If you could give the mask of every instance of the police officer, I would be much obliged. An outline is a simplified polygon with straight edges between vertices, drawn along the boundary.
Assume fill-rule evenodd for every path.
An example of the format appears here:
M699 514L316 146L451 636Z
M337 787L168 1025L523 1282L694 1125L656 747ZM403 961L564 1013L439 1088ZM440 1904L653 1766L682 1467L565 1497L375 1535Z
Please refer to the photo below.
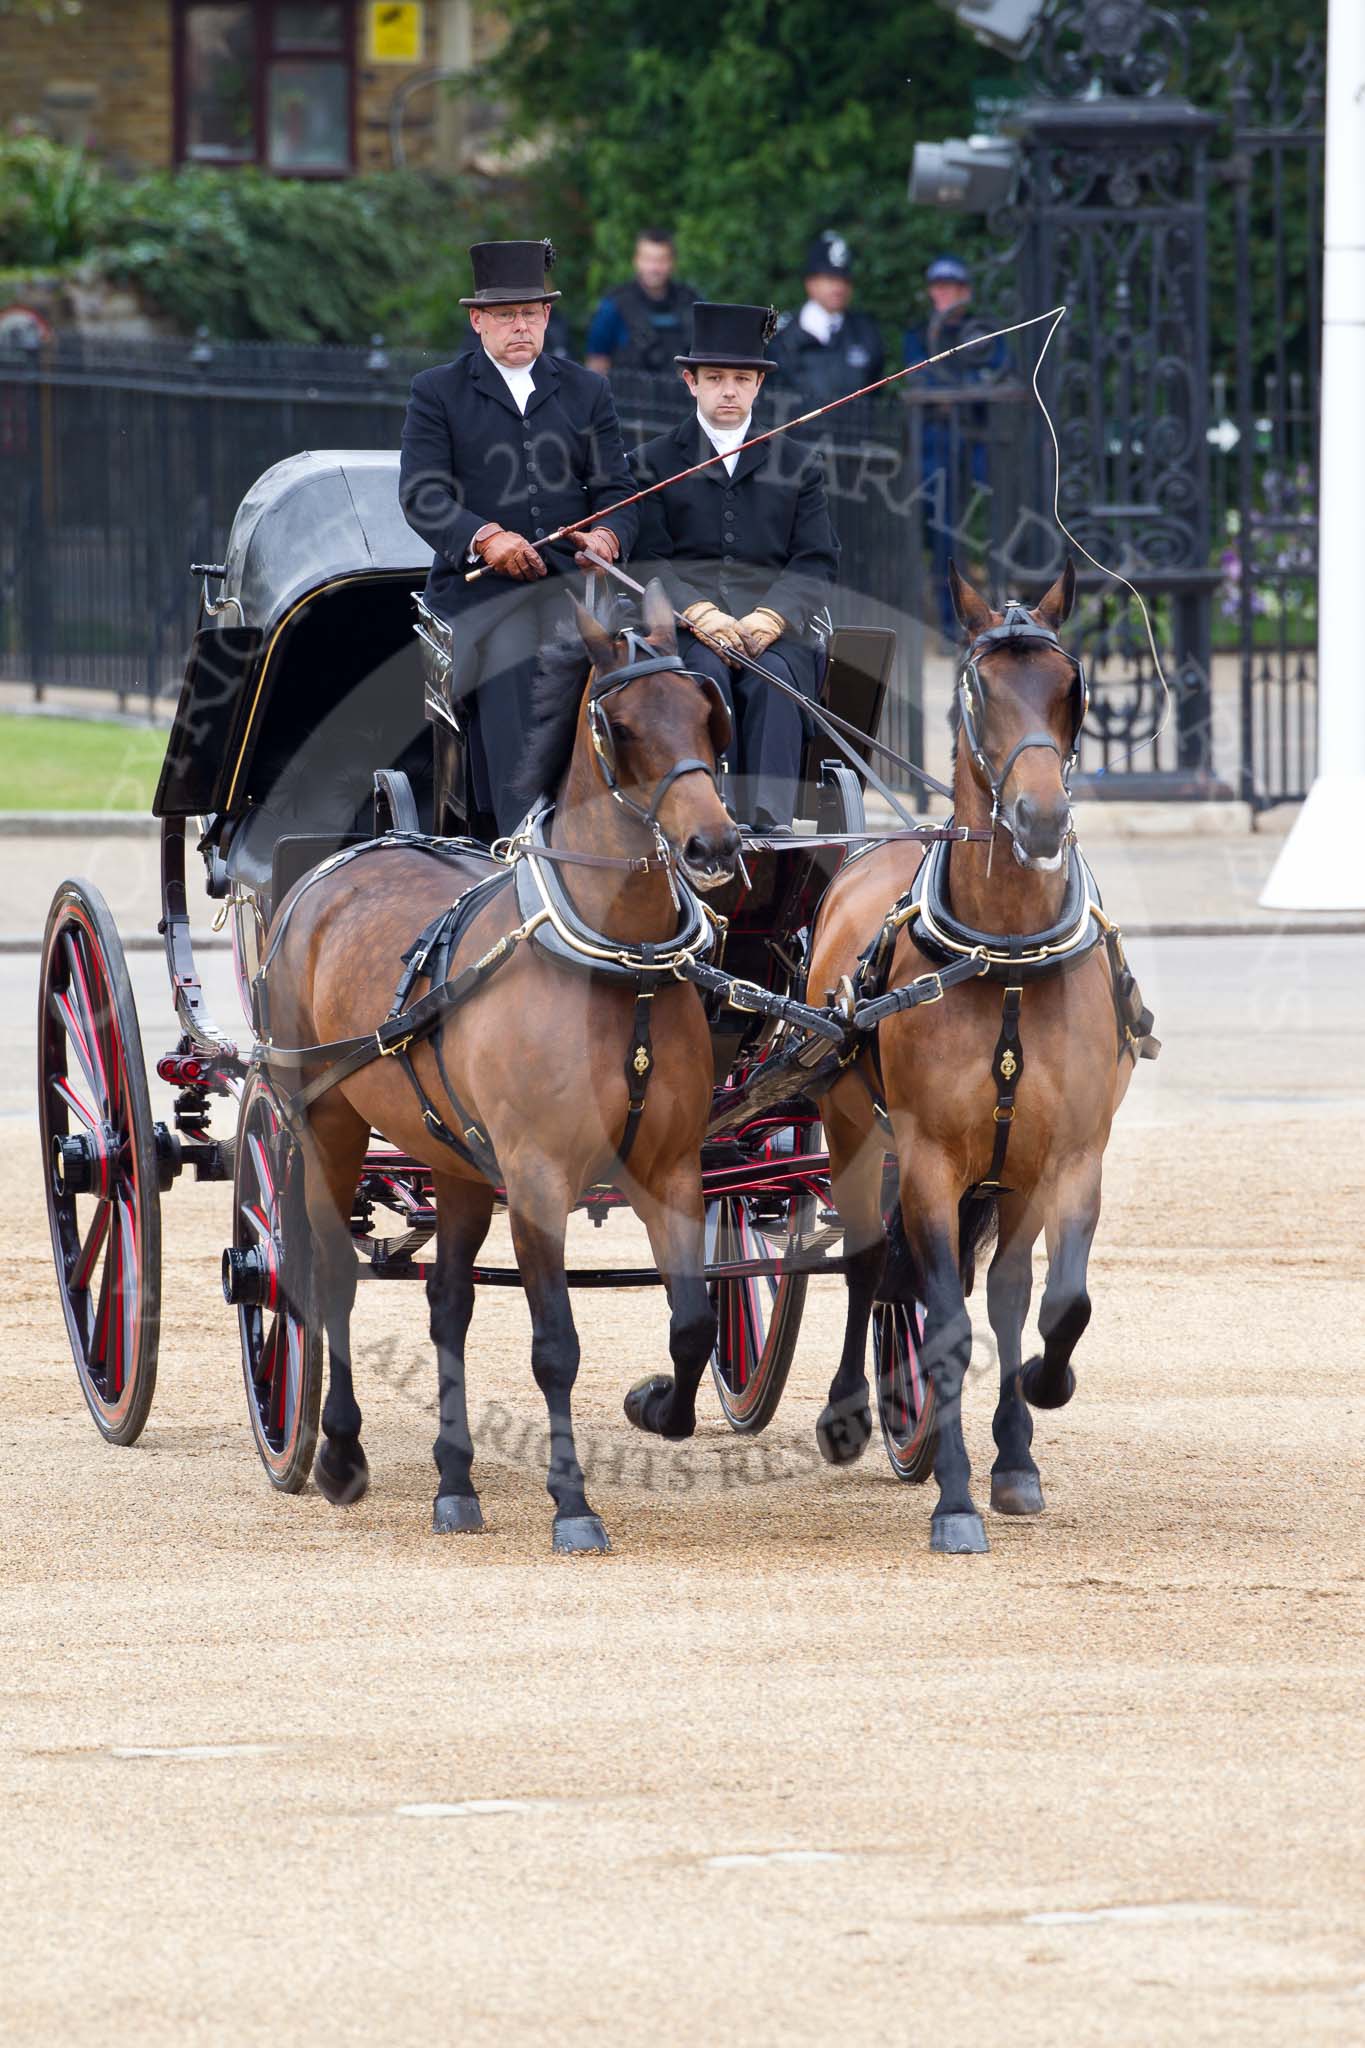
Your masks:
M427 603L455 628L452 697L474 702L472 766L476 807L493 814L499 834L520 822L511 796L523 748L537 657L563 611L565 584L578 552L611 561L630 549L638 525L635 509L611 514L570 540L539 550L530 543L629 496L633 487L611 394L604 378L543 349L550 306L560 295L547 284L555 253L548 240L477 244L471 250L475 292L460 301L468 310L474 345L451 363L421 372L412 381L402 440L399 495L407 521L436 551L426 587ZM443 751L438 743L435 830L444 831ZM468 584L470 568L490 572Z
M942 649L956 651L957 629L949 582L949 560L962 544L956 537L960 516L976 489L989 483L989 420L984 404L930 402L928 393L954 391L999 381L1009 363L1004 338L984 343L935 364L927 359L990 332L988 322L973 311L971 271L959 257L946 252L929 263L924 274L928 316L906 329L903 338L904 365L928 364L912 381L910 423L912 465L918 459Z
M785 378L808 408L848 395L883 375L884 348L877 322L852 308L853 288L850 251L843 235L827 230L811 246L806 260L805 301L795 317L788 315L781 320L772 353Z
M635 242L632 279L610 291L598 306L587 335L585 365L605 375L613 368L658 373L666 372L673 354L689 345L692 308L698 297L695 288L674 278L675 248L672 233L659 227L643 230Z
M643 500L637 551L663 579L675 604L699 636L685 650L688 665L715 678L730 704L735 720L733 801L740 817L762 829L791 824L804 730L798 705L749 672L730 663L721 649L741 648L812 700L818 692L824 648L812 629L812 618L823 609L837 571L839 546L831 525L819 458L787 435L737 453L761 425L753 412L772 360L764 351L776 320L770 307L700 302L693 309L693 348L676 358L696 409L678 428L647 443L634 460L640 485L671 477L719 453L724 460Z

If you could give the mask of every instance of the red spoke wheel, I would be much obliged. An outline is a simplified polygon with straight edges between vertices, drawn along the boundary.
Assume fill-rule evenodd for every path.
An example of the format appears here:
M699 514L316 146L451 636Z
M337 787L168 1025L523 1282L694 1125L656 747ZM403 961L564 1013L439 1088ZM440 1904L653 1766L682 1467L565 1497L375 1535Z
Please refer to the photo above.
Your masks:
M924 1314L919 1306L878 1300L873 1305L872 1326L875 1382L879 1418L885 1448L896 1477L908 1482L923 1483L932 1471L936 1442L935 1393L921 1362Z
M247 1080L240 1108L234 1178L234 1242L223 1256L223 1291L228 1303L237 1308L249 1417L256 1448L273 1486L293 1494L303 1489L311 1471L317 1440L323 1365L321 1332L308 1322L310 1234L304 1209L302 1154L283 1121L269 1085L254 1071Z
M118 931L102 895L87 882L72 880L59 887L49 913L41 960L38 1029L39 1117L47 1203L60 1298L81 1389L95 1423L108 1442L130 1446L144 1429L156 1385L161 1280L160 1205L157 1148L134 998Z
M738 1434L762 1432L776 1412L793 1360L805 1302L808 1275L791 1273L712 1280L709 1291L717 1317L717 1338L711 1361L713 1378L726 1419ZM750 1193L714 1197L706 1205L706 1260L708 1269L744 1260L772 1259L795 1251L813 1229L817 1207L815 1194L803 1186L777 1196ZM819 1123L777 1129L760 1157L784 1158L821 1149Z

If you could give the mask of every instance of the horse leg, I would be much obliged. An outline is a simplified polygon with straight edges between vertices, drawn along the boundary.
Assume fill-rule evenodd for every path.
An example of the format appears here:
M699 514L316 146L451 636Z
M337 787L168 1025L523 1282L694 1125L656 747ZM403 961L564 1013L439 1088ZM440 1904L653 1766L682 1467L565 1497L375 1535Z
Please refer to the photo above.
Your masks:
M674 1440L692 1437L696 1427L696 1394L716 1339L716 1316L704 1281L704 1216L701 1177L696 1157L680 1162L666 1178L653 1184L634 1204L646 1225L657 1266L667 1285L670 1305L669 1345L674 1375L653 1374L634 1385L625 1397L624 1413L637 1428Z
M1002 1195L999 1208L1000 1224L999 1244L987 1276L988 1311L1000 1360L1000 1393L992 1427L997 1453L991 1474L991 1508L998 1513L1018 1515L1041 1513L1044 1504L1039 1475L1031 1454L1032 1418L1020 1388L1022 1335L1032 1292L1032 1248L1043 1222L1037 1210L1018 1195Z
M817 1445L826 1463L849 1464L861 1456L869 1440L872 1426L866 1368L866 1347L872 1307L887 1264L885 1228L880 1207L884 1151L879 1139L868 1142L863 1131L851 1126L848 1145L835 1113L826 1123L831 1158L842 1162L831 1175L835 1203L844 1231L844 1252L847 1299L846 1326L839 1364L828 1391L828 1401L816 1424Z
M901 1152L900 1169L902 1223L923 1293L925 1314L922 1362L935 1390L937 1427L934 1475L940 1492L931 1523L931 1548L946 1553L983 1553L990 1548L970 1490L970 1467L961 1425L961 1395L970 1358L972 1333L959 1268L959 1185L952 1162L941 1151L930 1151L920 1140L912 1152Z
M1046 1210L1049 1269L1038 1321L1044 1349L1023 1367L1020 1389L1029 1403L1040 1408L1061 1408L1075 1392L1075 1376L1069 1361L1091 1318L1091 1304L1087 1286L1088 1259L1100 1212L1101 1162L1099 1153L1084 1156L1069 1172L1059 1175L1048 1194Z
M532 1319L532 1371L547 1403L550 1433L550 1457L547 1486L555 1505L551 1547L558 1554L606 1552L611 1547L604 1525L587 1503L584 1478L574 1442L571 1418L571 1395L579 1367L580 1349L572 1314L565 1270L564 1246L570 1200L566 1187L544 1176L514 1180L509 1170L507 1191L512 1237Z
M473 1262L486 1236L495 1202L490 1186L440 1174L433 1180L437 1215L437 1253L427 1281L431 1336L437 1351L439 1418L433 1453L438 1472L438 1488L432 1512L435 1533L478 1533L486 1526L471 1475L473 1448L467 1410L464 1345L474 1306Z
M328 1345L328 1386L321 1419L323 1439L314 1463L314 1483L334 1506L352 1505L364 1495L369 1483L368 1465L360 1440L362 1417L353 1386L350 1325L357 1281L357 1261L350 1226L352 1204L370 1134L367 1122L335 1093L316 1108L310 1119L306 1151L307 1206L314 1251L314 1299L323 1321Z

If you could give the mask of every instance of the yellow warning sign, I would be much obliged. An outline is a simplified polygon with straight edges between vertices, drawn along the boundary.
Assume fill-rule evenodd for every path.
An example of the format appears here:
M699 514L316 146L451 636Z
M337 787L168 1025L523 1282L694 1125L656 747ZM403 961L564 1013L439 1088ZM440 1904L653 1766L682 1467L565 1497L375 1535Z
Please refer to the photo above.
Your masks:
M423 51L423 6L420 0L372 0L367 10L367 55L370 62L418 64L421 60Z

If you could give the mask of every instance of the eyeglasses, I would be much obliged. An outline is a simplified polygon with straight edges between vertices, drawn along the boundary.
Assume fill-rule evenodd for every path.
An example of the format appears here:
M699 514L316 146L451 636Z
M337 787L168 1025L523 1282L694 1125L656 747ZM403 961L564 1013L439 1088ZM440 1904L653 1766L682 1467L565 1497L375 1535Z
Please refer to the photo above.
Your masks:
M544 307L538 302L525 305L512 305L480 308L482 318L497 326L506 326L522 321L531 324L544 312Z

